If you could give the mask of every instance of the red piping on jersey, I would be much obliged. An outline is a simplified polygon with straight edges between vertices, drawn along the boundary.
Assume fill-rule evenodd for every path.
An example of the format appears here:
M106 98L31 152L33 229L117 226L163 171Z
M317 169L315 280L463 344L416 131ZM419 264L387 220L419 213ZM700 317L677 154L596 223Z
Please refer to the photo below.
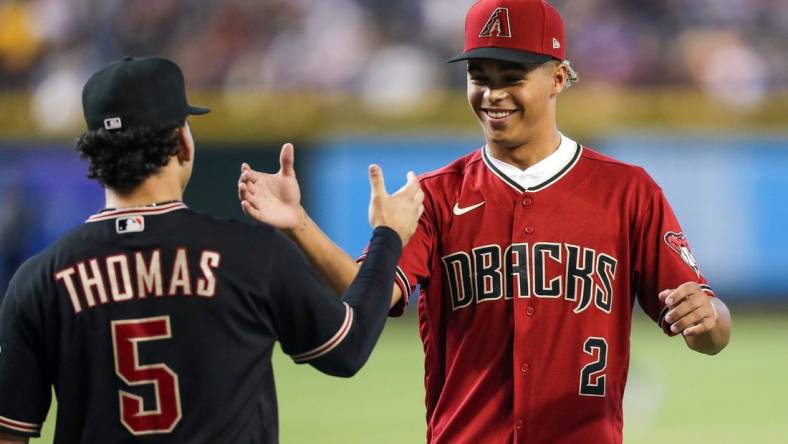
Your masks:
M327 353L338 346L342 342L349 332L353 321L353 309L346 303L344 303L346 310L346 315L343 323L335 335L322 345L319 346L309 351L297 355L293 355L292 358L296 363L303 363L317 358Z
M86 221L86 223L113 219L125 215L156 215L163 214L182 209L188 208L183 202L179 202L159 207L141 207L120 209L101 213L90 216Z
M0 426L17 431L28 433L37 433L40 431L41 425L40 425L13 420L2 416L0 416Z

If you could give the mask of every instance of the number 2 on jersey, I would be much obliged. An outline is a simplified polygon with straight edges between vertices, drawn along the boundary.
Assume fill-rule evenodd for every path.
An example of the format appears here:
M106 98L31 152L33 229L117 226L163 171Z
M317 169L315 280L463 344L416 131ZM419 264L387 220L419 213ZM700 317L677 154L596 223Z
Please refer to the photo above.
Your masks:
M589 337L583 345L583 352L592 356L597 355L596 360L584 366L581 371L580 376L580 382L579 395L590 396L604 397L606 392L606 375L603 373L607 364L607 343L605 339L600 337Z
M115 321L111 322L115 369L116 373L125 384L133 386L153 384L157 408L145 411L142 397L120 390L119 395L121 423L134 435L142 435L171 432L179 422L182 415L180 401L178 376L171 368L162 363L141 365L139 361L139 348L141 342L167 339L172 338L169 315L139 319Z

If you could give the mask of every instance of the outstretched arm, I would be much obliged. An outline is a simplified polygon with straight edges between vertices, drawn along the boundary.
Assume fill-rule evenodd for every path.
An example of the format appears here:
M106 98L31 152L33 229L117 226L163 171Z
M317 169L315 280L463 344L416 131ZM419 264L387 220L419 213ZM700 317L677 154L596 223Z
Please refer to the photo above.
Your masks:
M352 376L364 365L383 329L389 308L389 296L394 280L395 271L403 246L414 232L423 209L423 199L415 175L409 174L408 182L399 195L391 196L386 192L380 167L373 165L369 170L372 193L370 200L369 221L374 230L367 257L347 290L343 292L341 302L336 300L331 291L312 271L303 257L291 243L277 232L273 249L277 255L272 285L277 289L272 310L278 314L273 319L283 349L298 363L308 363L325 373L338 376Z
M254 171L247 163L242 165L238 186L240 199L243 211L251 218L274 226L282 230L300 247L316 270L338 295L345 292L354 278L358 273L360 266L357 262L331 240L308 215L300 203L300 190L294 167L294 146L288 143L283 146L280 155L280 169L275 175ZM402 297L398 286L393 285L391 307ZM380 206L390 205L389 201L379 199L370 203L370 213L373 205ZM379 169L370 172L371 177L379 175L381 186L385 186ZM387 218L396 218L404 215L393 212ZM403 188L392 196L403 193ZM423 193L418 189L418 193L423 199ZM407 243L408 238L403 240L403 244Z
M671 309L665 314L665 322L670 324L672 333L681 333L690 348L701 353L712 355L716 354L726 347L730 339L731 329L731 320L730 313L726 305L718 298L707 295L696 282L687 282L675 289L668 289L661 292L658 297Z

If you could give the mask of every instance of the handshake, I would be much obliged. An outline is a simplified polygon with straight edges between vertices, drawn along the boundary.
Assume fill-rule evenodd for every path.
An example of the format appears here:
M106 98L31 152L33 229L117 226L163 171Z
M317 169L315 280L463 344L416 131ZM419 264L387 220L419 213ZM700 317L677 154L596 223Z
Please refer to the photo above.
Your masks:
M300 202L301 194L294 167L294 149L292 144L288 143L283 146L280 155L280 169L276 174L272 174L255 171L246 162L242 165L238 185L238 196L244 213L255 220L269 224L282 230L292 236L306 228L310 221ZM369 223L373 229L379 226L389 227L398 234L404 247L415 231L420 217L424 210L423 202L424 194L419 185L416 175L408 171L406 184L394 193L390 195L386 189L383 173L379 165L369 165L369 177L371 194L369 205Z

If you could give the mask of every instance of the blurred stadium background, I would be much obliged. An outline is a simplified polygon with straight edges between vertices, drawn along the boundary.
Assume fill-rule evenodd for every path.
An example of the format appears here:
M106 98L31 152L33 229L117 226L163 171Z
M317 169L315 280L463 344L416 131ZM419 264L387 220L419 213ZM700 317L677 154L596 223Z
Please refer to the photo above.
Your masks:
M352 254L359 253L369 232L366 223L366 165L373 160L383 166L392 189L410 168L421 174L481 145L480 131L465 103L463 67L442 63L462 47L463 18L470 0L0 0L0 295L17 266L103 205L103 191L85 178L85 166L73 152L73 142L82 129L80 91L89 74L107 62L128 55L164 55L177 61L185 71L193 102L213 107L213 114L191 120L199 151L195 175L185 198L193 208L240 219L234 183L241 160L263 170L275 170L280 143L294 141L306 206L330 235ZM626 443L788 443L788 209L788 2L781 0L554 0L567 23L568 54L583 80L559 99L559 125L567 135L618 158L644 166L665 189L714 288L734 309L734 337L728 349L715 359L692 354L676 339L667 339L640 313L635 313L630 379L626 401ZM391 321L367 368L355 380L333 380L276 355L283 443L423 443L424 421L421 348L413 315ZM54 424L51 420L40 442L51 442Z

